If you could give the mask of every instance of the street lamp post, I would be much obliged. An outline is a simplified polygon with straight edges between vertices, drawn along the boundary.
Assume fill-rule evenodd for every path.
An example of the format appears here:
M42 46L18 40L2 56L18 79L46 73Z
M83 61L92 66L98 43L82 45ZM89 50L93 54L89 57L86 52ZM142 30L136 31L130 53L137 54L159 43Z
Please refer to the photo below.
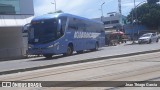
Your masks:
M134 1L134 7L132 13L132 37L133 43L132 41L133 45L135 43L134 36L134 14L135 4L135 0Z
M135 6L136 11L135 9L136 20L138 21L137 14L137 7L142 4L147 2L145 1L143 1L141 2Z
M138 21L137 12L137 7L143 3L146 3L146 1L143 1L136 5L135 0L134 1L134 10L133 8L134 12L132 12L132 25L133 23L134 25L134 21L136 25ZM134 18L134 14L133 13L135 13L135 21ZM133 38L134 36L134 30L133 32ZM134 44L134 39L133 42ZM139 31L138 32L139 34Z
M135 15L136 20L135 18L136 26L138 22L139 22L138 19L137 7L142 4L147 2L145 1L140 2L139 4L135 5L135 13L136 17ZM138 31L138 36L139 34L139 29Z
M53 4L52 2L50 3L55 5L55 13L56 11L56 0L54 0L54 2Z
M137 19L137 11L136 4L135 0L134 0L134 4L135 12L135 23Z
M105 3L104 1L101 5L101 11L102 17L101 15L101 20L102 22L103 14L103 6Z

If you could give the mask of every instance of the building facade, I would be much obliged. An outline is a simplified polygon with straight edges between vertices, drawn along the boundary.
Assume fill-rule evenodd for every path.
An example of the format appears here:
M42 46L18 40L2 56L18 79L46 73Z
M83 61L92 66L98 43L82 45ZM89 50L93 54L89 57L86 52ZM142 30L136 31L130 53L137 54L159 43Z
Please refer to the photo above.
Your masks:
M30 22L34 15L34 13L33 0L0 0L0 59L9 58L17 58L22 57L26 54L27 44L27 38L23 37L22 30L22 26Z
M125 25L127 19L126 18L126 17L120 14L115 12L110 12L112 13L108 13L108 16L99 18L95 18L94 20L102 21L104 23L104 27L106 32L109 31L123 30L123 26Z

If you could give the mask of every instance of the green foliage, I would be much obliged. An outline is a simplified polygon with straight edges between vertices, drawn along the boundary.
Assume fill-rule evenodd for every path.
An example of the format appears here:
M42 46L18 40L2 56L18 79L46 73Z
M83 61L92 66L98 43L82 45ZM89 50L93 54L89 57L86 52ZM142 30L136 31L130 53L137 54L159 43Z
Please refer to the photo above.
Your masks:
M160 25L160 5L156 4L148 4L146 3L140 6L135 9L131 10L130 14L128 15L128 19L131 23L132 21L132 17L133 15L133 20L136 20L138 24L139 23L143 24L151 28L153 28L157 29Z
M155 4L160 0L147 0L148 4Z

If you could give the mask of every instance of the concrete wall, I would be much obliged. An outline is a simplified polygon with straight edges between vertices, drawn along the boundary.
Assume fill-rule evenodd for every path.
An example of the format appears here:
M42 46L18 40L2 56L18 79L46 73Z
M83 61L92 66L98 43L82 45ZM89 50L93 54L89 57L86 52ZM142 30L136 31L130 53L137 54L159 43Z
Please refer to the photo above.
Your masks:
M148 30L146 26L142 25L138 25L126 24L128 25L124 25L125 33L127 34L131 34L132 36L133 33L137 34L142 32Z
M30 22L33 17L32 15L0 15L0 27L4 27L17 26L22 26L28 23L30 23Z
M0 27L0 59L9 58L13 58L22 57L26 54L26 50L27 46L26 47L27 43L26 40L24 40L22 36L23 36L21 31L21 27Z
M20 0L19 4L20 6L20 14L16 15L0 15L0 59L11 58L11 59L19 57L23 57L26 53L27 46L28 44L27 45L28 40L27 42L27 37L23 37L21 29L22 26L28 23L30 23L30 22L34 15L34 11L33 0Z

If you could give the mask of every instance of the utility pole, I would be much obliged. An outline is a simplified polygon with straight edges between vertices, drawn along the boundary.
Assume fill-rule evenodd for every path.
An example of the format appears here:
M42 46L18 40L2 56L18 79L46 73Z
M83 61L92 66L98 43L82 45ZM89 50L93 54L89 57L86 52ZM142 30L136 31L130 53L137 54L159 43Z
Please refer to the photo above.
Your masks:
M134 33L135 35L134 28L134 20L135 8L135 0L134 1L134 7L132 13L132 36L133 42L131 43L135 44L135 40Z
M54 0L54 4L53 2L50 3L55 5L55 13L57 11L56 8L56 0Z
M103 6L105 3L104 1L101 5L101 14L102 12L101 20L102 22L103 14Z
M135 24L137 21L137 11L136 4L135 0L134 0L134 4L135 14Z
M119 13L122 14L121 5L121 0L118 0L118 1Z

